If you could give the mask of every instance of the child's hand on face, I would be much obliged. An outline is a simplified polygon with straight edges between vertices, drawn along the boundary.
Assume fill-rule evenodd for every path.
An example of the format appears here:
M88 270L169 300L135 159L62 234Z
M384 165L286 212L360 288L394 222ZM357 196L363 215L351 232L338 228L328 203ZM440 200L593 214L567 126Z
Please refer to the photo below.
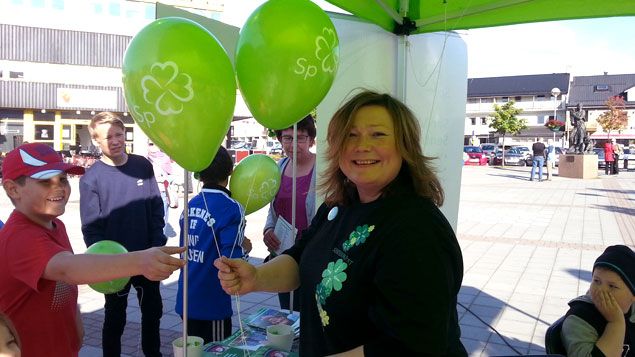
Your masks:
M624 320L624 314L613 295L609 292L599 289L591 289L591 295L593 302L595 306L600 312L605 319L609 322L615 322Z

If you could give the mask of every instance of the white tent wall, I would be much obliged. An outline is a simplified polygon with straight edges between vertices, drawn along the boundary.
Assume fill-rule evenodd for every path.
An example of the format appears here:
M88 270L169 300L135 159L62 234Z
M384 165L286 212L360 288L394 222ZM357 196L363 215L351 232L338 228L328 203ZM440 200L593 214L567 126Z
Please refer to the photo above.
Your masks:
M346 16L330 14L338 33L340 44L340 61L337 75L331 89L317 108L317 129L318 173L324 170L325 139L329 120L340 105L348 99L355 89L364 88L399 96L405 80L405 103L415 112L421 127L422 147L425 155L437 157L435 165L446 196L445 202L441 209L456 232L461 178L463 132L467 94L467 49L465 43L458 35L451 33L435 33L409 36L406 51L406 70L402 70L404 61L398 59L399 38L374 25ZM405 73L405 78L399 78L399 73Z

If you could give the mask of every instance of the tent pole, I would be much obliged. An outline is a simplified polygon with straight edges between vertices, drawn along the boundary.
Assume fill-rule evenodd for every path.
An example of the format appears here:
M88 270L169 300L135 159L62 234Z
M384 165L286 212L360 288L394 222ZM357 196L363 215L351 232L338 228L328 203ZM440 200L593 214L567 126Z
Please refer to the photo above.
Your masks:
M188 328L187 324L188 318L188 267L189 221L188 206L189 178L190 172L186 169L184 169L184 203L183 205L184 209L183 220L184 218L183 229L183 244L186 248L184 254L183 252L186 263L183 267L183 288L182 292L183 308L182 314L183 318L183 329L182 333L183 343L183 356L187 357L187 344Z
M408 50L408 35L398 35L397 54L397 81L396 85L397 92L396 94L398 99L405 103L406 101L406 83L408 64L407 58Z
M403 20L402 18L391 6L387 5L384 1L380 0L375 0L375 1L385 12L387 14L392 17L394 21L401 25L402 23L403 25Z

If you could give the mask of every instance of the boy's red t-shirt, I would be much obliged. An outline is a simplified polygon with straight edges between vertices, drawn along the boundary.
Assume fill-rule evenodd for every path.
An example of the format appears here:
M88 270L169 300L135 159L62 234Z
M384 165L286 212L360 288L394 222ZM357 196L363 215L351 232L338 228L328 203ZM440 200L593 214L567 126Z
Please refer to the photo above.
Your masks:
M22 342L22 357L39 356L77 356L80 346L76 322L78 290L77 286L42 278L46 265L53 256L63 251L73 252L63 223L58 219L54 220L54 230L49 230L36 224L15 209L0 232L0 304L0 310L6 313L14 324Z

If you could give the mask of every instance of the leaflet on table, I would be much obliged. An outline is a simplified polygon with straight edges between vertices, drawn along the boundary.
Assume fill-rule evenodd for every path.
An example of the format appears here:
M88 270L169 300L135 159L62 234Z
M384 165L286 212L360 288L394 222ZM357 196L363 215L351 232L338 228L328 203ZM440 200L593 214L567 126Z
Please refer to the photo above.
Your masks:
M280 242L280 246L275 252L276 254L280 254L287 249L291 247L295 244L295 239L297 235L298 230L294 227L280 215L279 215L274 228L274 233Z
M267 345L267 336L265 330L244 326L242 334L240 329L238 330L229 337L221 342L224 345L238 348L242 350L247 350L254 351L263 346Z
M256 312L250 315L243 320L249 326L264 330L267 327L272 325L281 324L291 325L294 329L295 335L299 337L299 328L300 324L299 313L295 312L291 313L287 311L263 307Z
M255 357L295 357L299 356L297 353L284 351L270 346L261 346L252 352L248 352L242 349L225 345L219 342L213 342L205 346L204 350L207 356L230 357L242 357L246 356Z
M245 356L246 352L245 350L240 349L233 347L228 346L219 342L212 342L204 347L204 352L207 352L207 356L212 356L235 357L241 357Z

